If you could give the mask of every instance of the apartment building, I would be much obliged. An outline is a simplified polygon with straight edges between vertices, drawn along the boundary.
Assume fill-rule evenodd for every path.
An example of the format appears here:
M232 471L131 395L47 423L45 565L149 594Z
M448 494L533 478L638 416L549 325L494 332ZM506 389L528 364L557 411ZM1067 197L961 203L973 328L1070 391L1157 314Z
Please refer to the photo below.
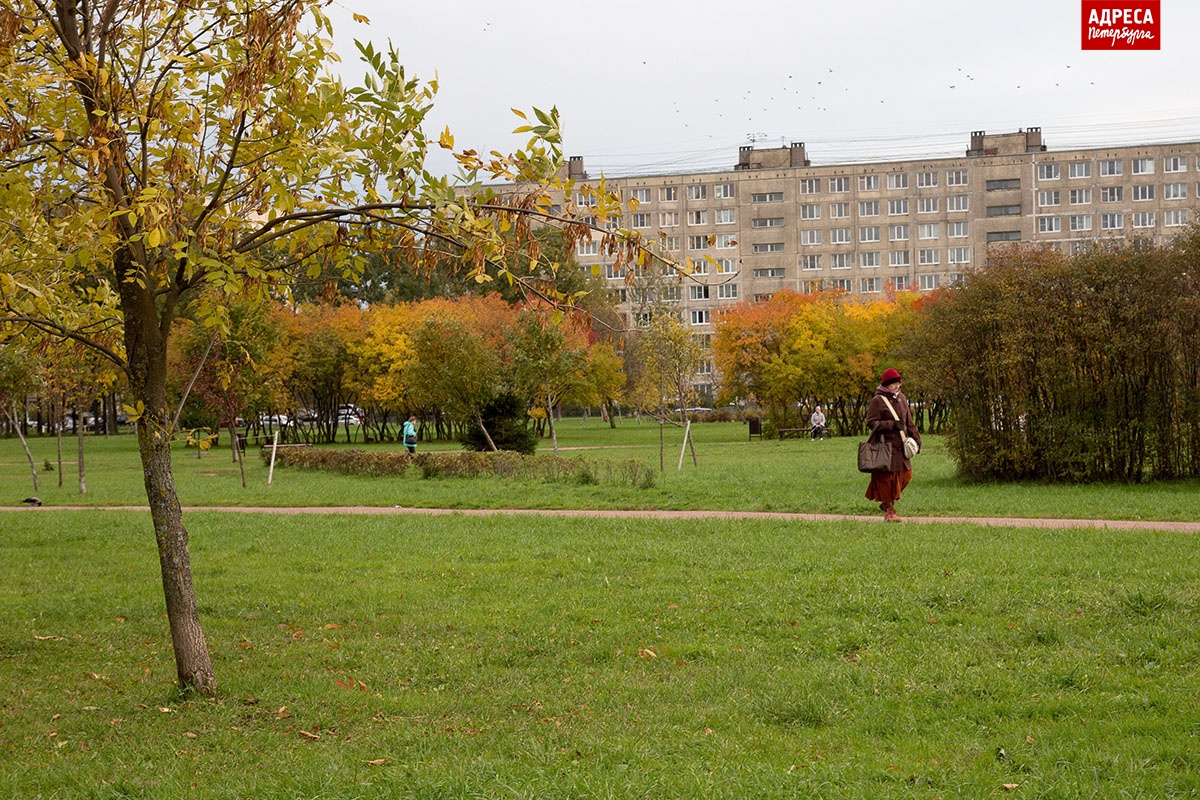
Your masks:
M627 281L592 243L579 245L577 259L587 268L598 268L619 296L627 325L637 326L640 305L650 297L672 304L703 339L711 335L715 312L721 305L764 298L784 288L805 293L834 287L855 296L877 296L888 289L928 291L952 283L968 269L985 266L989 248L1014 242L1039 243L1074 252L1099 240L1168 239L1200 214L1200 142L1050 151L1037 127L1006 134L973 133L963 157L813 166L803 143L768 149L741 148L736 166L726 171L607 179L607 187L638 203L620 225L641 232L675 262L692 264L687 280L666 280L649 289ZM568 170L579 186L589 183L581 157L572 157ZM580 193L575 200L585 206L588 199Z

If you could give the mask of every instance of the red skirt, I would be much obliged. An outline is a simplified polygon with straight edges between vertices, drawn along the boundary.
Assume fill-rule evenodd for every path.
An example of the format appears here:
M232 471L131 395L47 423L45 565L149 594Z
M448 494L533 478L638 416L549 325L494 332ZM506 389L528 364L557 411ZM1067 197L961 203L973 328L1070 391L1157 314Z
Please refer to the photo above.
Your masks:
M866 492L866 498L879 503L893 503L900 499L901 494L912 478L912 469L898 472L886 472L872 473L870 482Z

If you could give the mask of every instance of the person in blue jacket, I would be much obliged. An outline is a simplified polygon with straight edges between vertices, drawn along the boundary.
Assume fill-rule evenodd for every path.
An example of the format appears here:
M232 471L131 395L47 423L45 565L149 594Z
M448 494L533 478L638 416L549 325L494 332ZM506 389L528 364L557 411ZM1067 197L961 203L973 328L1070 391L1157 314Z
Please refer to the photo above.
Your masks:
M403 423L402 432L403 442L408 452L411 454L416 454L417 438L417 432L415 422L415 415L409 415L408 419Z

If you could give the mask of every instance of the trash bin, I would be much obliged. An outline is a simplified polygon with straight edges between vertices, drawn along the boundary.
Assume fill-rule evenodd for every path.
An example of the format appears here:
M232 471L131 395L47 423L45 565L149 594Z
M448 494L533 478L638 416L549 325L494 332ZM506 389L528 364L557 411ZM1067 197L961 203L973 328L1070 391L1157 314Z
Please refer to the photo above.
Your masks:
M762 439L762 420L759 418L748 418L749 432L749 438L752 439L755 435Z

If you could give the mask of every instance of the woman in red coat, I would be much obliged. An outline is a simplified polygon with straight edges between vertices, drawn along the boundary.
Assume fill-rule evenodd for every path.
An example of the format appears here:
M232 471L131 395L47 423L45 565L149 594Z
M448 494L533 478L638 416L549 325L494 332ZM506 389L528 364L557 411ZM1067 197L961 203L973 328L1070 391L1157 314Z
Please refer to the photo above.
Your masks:
M876 390L867 410L866 422L872 436L891 443L892 447L891 468L887 471L873 473L865 495L868 499L879 502L887 521L899 522L900 518L895 511L895 505L912 476L911 461L906 457L901 431L920 445L921 438L910 409L908 401L901 390L902 380L900 373L895 368L888 368L881 377L881 384ZM895 416L889 408L889 403L895 411Z

